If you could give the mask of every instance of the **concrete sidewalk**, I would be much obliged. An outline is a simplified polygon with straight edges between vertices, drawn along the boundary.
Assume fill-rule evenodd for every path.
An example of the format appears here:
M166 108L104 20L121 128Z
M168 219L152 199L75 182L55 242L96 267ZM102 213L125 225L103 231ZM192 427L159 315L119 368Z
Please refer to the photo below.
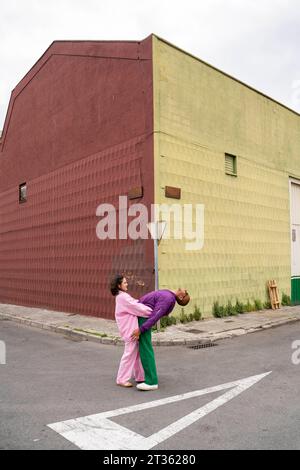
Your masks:
M213 342L219 339L229 338L267 329L291 322L300 320L300 306L286 307L276 310L263 310L258 312L248 313L222 318L211 318L200 321L195 321L184 324L179 323L168 327L162 332L153 332L153 344L165 346L178 345L194 345ZM123 344L118 332L117 326L115 321L75 314L7 304L0 304L0 320L8 320L60 333L65 336L107 344Z

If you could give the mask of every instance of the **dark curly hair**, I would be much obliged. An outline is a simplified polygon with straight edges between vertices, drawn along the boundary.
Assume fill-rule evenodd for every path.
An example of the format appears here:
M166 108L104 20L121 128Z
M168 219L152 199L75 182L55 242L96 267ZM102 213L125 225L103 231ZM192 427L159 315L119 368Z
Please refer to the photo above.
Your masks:
M111 281L110 288L111 294L114 296L118 295L120 288L119 290L119 286L122 282L124 278L124 275L118 274L116 275L115 275Z

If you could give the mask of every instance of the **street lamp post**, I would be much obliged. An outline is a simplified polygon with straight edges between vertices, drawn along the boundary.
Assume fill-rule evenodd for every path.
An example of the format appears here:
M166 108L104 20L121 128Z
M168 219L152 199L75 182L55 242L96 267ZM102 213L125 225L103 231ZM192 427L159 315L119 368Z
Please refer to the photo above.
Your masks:
M156 222L152 222L148 224L148 228L154 241L154 260L155 282L155 290L159 290L159 284L158 263L158 249L159 243L161 240L165 231L167 223L166 221L158 221ZM160 327L160 319L157 324L157 328L159 331Z

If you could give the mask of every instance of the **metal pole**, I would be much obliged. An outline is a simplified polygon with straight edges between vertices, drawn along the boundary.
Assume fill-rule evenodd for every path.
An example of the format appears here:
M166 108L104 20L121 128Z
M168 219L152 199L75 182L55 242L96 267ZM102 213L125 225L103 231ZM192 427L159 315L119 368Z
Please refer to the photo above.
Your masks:
M154 240L154 263L155 285L155 290L159 290L159 282L158 261L158 250L159 242L162 237L166 227L166 222L164 221L160 221L162 222L155 221L157 222L152 222L148 224L147 225L152 237ZM157 329L159 332L160 326L160 319L157 323Z
M156 239L154 239L154 254L155 272L155 290L158 290L159 286L158 279L158 240Z
M158 268L158 246L157 229L157 225L156 223L155 230L154 247L154 256L155 274L155 290L158 290L159 288ZM157 323L157 329L159 332L160 328L160 319Z

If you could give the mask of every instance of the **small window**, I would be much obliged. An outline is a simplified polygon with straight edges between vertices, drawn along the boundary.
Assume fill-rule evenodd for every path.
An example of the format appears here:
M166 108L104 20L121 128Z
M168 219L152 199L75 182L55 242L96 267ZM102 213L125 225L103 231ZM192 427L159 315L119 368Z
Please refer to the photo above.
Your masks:
M225 153L225 173L229 175L236 176L237 176L237 159L235 155Z
M26 183L23 183L19 185L19 203L22 203L27 201L27 187Z

